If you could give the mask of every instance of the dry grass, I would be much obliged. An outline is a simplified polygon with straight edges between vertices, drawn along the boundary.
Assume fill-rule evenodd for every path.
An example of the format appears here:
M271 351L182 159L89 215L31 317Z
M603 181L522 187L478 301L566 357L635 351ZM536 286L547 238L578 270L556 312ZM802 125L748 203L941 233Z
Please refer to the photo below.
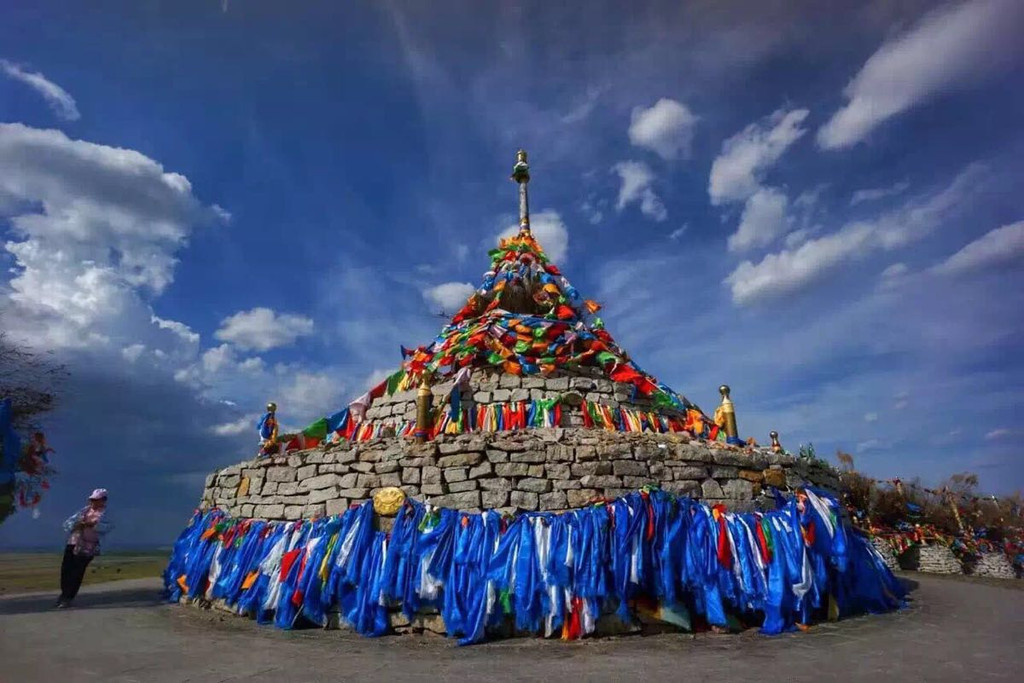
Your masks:
M33 591L51 590L59 593L59 575L62 555L55 553L0 553L0 596ZM87 571L83 585L119 580L160 576L167 564L169 554L162 552L134 553L127 552L103 554L92 561Z

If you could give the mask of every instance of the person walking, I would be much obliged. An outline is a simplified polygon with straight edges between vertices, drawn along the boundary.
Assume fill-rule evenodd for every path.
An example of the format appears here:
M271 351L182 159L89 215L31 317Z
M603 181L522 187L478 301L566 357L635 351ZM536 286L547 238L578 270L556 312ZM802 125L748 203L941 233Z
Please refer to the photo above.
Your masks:
M111 530L111 525L106 515L108 491L98 487L89 496L88 505L76 512L64 522L63 527L70 535L67 541L61 567L60 581L61 593L56 608L67 608L75 598L81 586L87 568L94 557L100 553L100 538Z

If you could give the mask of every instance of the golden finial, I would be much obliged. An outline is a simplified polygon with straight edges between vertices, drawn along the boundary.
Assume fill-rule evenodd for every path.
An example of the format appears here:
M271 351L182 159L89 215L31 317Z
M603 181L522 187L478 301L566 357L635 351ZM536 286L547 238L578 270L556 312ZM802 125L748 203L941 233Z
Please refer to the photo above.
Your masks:
M266 407L267 411L271 413L275 413L277 409L277 405L273 402L269 402Z
M784 450L779 440L779 436L778 432L773 430L769 434L771 441L771 451L775 453L782 453Z
M725 431L727 439L727 443L734 445L743 445L743 442L739 439L734 405L730 397L731 390L728 385L723 384L718 388L723 399L719 408L722 419L722 425Z
M430 430L430 420L432 408L432 393L431 389L432 377L428 371L424 370L421 375L416 401L417 411L417 417L416 426L413 434L416 441L422 443L427 441Z

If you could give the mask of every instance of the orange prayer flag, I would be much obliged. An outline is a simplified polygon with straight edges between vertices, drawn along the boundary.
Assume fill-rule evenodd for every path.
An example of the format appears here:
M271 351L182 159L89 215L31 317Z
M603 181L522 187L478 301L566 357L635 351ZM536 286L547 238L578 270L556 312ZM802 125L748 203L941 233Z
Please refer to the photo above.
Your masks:
M588 299L584 301L584 305L588 312L592 314L598 312L603 307L598 303L596 301Z
M248 590L255 582L259 575L259 571L252 571L247 575L242 584L241 587L242 590Z

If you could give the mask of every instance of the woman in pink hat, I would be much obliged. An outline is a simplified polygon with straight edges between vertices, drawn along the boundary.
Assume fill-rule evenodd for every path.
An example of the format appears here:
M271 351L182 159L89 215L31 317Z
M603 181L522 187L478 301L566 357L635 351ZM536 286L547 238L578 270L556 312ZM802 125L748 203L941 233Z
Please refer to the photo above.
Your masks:
M96 488L89 497L88 505L74 514L65 521L63 526L65 531L70 533L64 553L61 569L61 594L57 603L57 608L67 608L76 596L82 583L86 569L93 558L100 553L100 537L108 532L111 528L109 521L105 519L108 493L106 489Z

